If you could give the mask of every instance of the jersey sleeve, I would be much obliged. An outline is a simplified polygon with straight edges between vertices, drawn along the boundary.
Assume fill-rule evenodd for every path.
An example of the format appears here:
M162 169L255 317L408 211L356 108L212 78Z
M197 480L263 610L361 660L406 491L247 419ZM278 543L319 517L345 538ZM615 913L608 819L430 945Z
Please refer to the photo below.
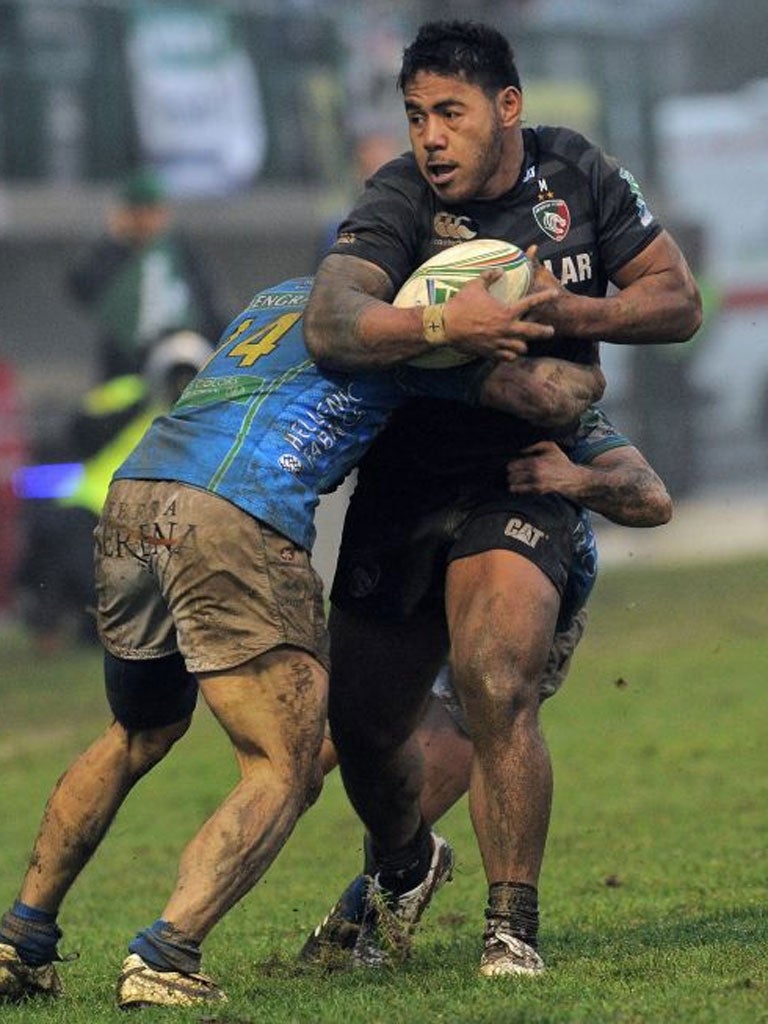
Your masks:
M579 464L588 464L600 455L615 448L631 446L631 441L614 427L603 411L596 406L592 406L581 415L576 431L568 438L560 442L563 449L573 462Z
M592 152L592 183L596 206L599 250L609 278L639 254L663 229L648 207L639 185L633 175L613 158L595 148Z
M329 252L333 254L353 255L377 265L388 274L396 290L404 282L418 261L417 225L419 220L421 203L421 187L412 175L407 174L408 165L404 157L389 163L366 182L365 188L352 209L340 225L336 239Z

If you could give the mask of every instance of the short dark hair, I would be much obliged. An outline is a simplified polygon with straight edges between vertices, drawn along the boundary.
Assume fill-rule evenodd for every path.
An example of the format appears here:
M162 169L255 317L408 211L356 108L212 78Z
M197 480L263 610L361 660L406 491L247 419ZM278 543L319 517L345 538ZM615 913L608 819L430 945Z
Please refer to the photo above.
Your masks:
M522 89L512 49L508 41L499 31L485 24L457 20L448 22L438 21L425 23L420 28L414 41L405 48L397 85L401 92L418 72L423 71L445 76L458 77L479 86L489 95L509 86Z

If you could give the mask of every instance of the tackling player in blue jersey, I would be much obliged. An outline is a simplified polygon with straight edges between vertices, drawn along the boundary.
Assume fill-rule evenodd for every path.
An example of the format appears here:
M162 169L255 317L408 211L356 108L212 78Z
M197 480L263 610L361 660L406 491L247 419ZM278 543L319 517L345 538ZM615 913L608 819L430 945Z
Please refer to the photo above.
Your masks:
M131 941L116 992L119 1006L196 1004L224 1000L220 987L200 972L200 944L210 930L267 870L317 789L316 761L326 716L328 653L321 584L309 561L318 494L335 486L359 459L393 409L415 394L430 394L530 413L538 407L543 420L568 422L603 391L600 371L577 366L563 374L555 362L519 360L493 368L479 361L438 373L406 366L362 374L317 370L304 346L302 317L312 281L298 279L261 291L225 332L220 346L168 415L159 417L115 475L95 535L99 634L105 649L105 686L114 721L66 772L51 795L19 897L0 923L0 999L59 994L57 914L63 899L94 852L133 785L161 759L188 729L199 691L230 738L242 778L187 846L181 858L176 886L158 920ZM508 310L509 331L518 356L529 342L549 335L549 328L521 319L550 297L545 293L524 298ZM480 296L488 281L469 284ZM552 405L553 387L561 401Z

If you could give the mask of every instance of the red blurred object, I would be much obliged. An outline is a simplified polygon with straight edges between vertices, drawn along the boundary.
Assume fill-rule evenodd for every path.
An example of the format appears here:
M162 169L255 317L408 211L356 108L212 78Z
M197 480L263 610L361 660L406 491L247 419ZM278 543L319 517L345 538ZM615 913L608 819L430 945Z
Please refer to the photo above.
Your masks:
M13 596L13 584L20 557L22 544L21 503L12 486L13 475L23 464L26 458L27 450L19 392L15 373L9 365L0 362L0 614L7 609Z

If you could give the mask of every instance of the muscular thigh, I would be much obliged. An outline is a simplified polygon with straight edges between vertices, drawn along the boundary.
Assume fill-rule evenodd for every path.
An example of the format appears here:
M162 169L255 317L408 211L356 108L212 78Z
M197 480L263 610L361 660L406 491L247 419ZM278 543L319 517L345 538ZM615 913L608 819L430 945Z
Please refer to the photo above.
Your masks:
M493 680L499 668L508 673L513 666L516 672L537 681L543 670L552 641L559 608L559 594L550 579L534 564L514 553L496 550L465 557L451 562L447 573L446 602L451 640L451 655L457 676L467 669Z
M327 709L327 672L319 662L303 650L281 646L228 671L200 674L200 688L204 698L231 740L242 769L246 772L249 765L266 757L283 772L292 774L298 766L305 770L314 760L321 744Z
M333 607L330 614L331 662L329 717L334 742L341 747L364 747L368 744L391 746L408 736L420 718L434 678L447 652L447 635L442 614L417 616L400 623L356 614Z
M518 691L534 699L556 628L559 610L574 552L574 530L579 513L571 504L553 496L532 498L511 496L475 510L451 549L446 579L446 604L456 681L466 701L470 689L487 691L497 685L504 693Z

